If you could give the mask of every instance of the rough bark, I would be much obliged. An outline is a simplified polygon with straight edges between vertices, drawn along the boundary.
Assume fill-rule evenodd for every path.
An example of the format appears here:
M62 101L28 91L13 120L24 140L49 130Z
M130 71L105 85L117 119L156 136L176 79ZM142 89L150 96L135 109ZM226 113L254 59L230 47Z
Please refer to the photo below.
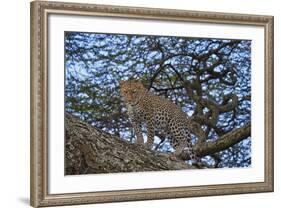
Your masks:
M87 174L104 173L129 172L154 171L165 170L175 170L197 168L189 165L182 161L176 161L171 159L168 154L162 153L147 149L141 145L132 144L117 137L107 133L87 123L82 121L75 117L67 113L65 114L65 139L66 143L65 150L65 175ZM199 156L203 156L226 149L231 146L246 138L250 135L250 124L242 128L233 131L223 136L215 142L207 142L195 146L195 150L198 152ZM188 155L186 153L182 155L182 159L188 159Z
M222 136L218 139L214 141L208 142L199 143L195 145L194 149L198 156L201 157L208 155L212 155L213 154L221 151L227 149L232 146L249 137L251 133L251 124L249 123L242 127L234 130ZM190 159L186 151L182 153L181 157L184 161Z
M104 132L99 129L92 126L67 113L66 114L65 118L66 152L65 164L66 166L65 172L67 175L78 174L108 173L121 172L135 172L146 171L169 170L176 170L194 168L194 167L188 165L182 161L171 160L167 154L157 152L147 149L140 145L136 145Z

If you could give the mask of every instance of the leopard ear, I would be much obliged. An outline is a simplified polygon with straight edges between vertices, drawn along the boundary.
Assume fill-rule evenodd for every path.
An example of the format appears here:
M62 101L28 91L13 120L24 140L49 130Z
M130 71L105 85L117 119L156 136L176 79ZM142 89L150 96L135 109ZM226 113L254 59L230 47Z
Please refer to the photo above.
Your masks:
M122 86L125 82L126 81L123 80L119 81L119 86Z
M140 87L144 87L143 81L140 79L135 79L134 82L135 83Z
M143 87L147 89L149 85L149 81L147 80L139 80L142 84Z

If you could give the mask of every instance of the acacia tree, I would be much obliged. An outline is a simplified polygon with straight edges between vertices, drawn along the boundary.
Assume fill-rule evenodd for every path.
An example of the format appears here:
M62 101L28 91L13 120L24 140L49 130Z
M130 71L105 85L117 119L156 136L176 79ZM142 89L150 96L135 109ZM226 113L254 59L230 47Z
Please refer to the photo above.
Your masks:
M216 167L248 167L251 163L251 139L250 135L251 103L251 41L245 40L229 40L198 38L151 36L84 33L78 32L65 32L65 60L66 70L65 101L66 111L89 123L95 127L129 142L133 142L135 138L126 111L125 105L121 99L118 84L120 80L139 79L143 81L147 89L160 96L164 96L182 107L190 121L190 128L193 134L192 139L199 153L207 163ZM171 152L172 148L164 135L158 134L153 148L160 152ZM201 150L210 145L209 150ZM228 140L219 140L227 136ZM184 154L182 158L189 159Z

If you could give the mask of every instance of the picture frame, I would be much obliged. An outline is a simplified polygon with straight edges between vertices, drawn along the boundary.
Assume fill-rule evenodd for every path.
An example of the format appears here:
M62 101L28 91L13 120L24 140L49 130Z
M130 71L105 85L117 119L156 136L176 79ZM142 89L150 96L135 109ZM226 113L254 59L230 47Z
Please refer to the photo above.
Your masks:
M161 199L219 195L271 192L274 190L273 151L273 118L274 114L273 105L273 31L273 17L261 15L239 14L165 9L147 8L71 3L67 3L43 1L32 1L31 6L31 107L31 174L30 197L31 206L35 207L84 204L129 201ZM50 193L50 179L51 177L50 164L54 161L50 152L52 145L50 141L50 137L57 134L51 126L50 114L51 108L51 94L54 92L52 80L54 71L50 71L51 62L49 63L51 54L49 49L51 40L50 38L51 24L56 20L50 20L50 15L66 16L70 16L77 19L85 17L116 18L138 22L139 21L155 22L159 21L163 24L168 24L168 22L185 24L189 23L203 25L203 27L213 27L216 25L224 25L228 27L236 27L241 26L250 28L255 27L261 30L264 38L261 44L264 49L262 52L264 56L263 63L264 93L256 93L263 101L263 108L259 112L262 119L264 132L260 136L264 155L262 163L262 174L263 180L258 182L239 182L218 184L200 185L184 185L166 186L154 188L136 188L88 191L79 191L79 187L76 191L57 193ZM64 114L57 115L63 119ZM254 132L256 127L251 127Z

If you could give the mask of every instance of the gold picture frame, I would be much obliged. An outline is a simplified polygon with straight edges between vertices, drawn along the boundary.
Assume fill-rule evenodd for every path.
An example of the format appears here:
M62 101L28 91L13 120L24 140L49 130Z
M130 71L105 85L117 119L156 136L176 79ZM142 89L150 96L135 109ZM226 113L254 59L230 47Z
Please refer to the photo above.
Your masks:
M31 201L31 205L35 207L62 205L72 205L96 203L147 200L203 196L247 193L268 192L273 192L273 101L273 17L269 16L207 12L175 10L165 9L140 8L100 5L53 2L35 1L31 3ZM260 26L264 28L264 38L265 57L264 73L265 77L264 112L264 125L265 129L264 138L264 151L265 155L264 168L264 182L197 186L161 188L131 190L113 191L109 191L63 194L48 194L48 159L47 155L48 149L48 57L48 14L60 14L90 16L115 17L169 21L180 21L187 22L246 25L251 26Z

